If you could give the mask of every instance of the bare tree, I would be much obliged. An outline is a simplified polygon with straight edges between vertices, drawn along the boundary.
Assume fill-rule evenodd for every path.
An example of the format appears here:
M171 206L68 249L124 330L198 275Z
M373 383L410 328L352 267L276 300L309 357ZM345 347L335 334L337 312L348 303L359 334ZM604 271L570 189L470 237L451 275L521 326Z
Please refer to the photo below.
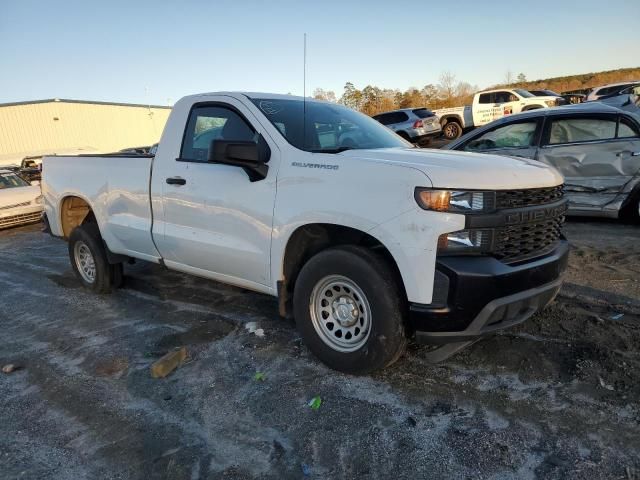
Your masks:
M510 85L514 83L514 76L511 70L507 70L505 74L505 85Z
M438 86L439 94L442 99L446 104L451 103L455 99L456 93L456 77L452 72L448 71L444 71L440 76Z
M335 103L337 102L337 100L335 92L329 90L325 90L321 88L316 88L313 93L313 98L321 100L323 100Z

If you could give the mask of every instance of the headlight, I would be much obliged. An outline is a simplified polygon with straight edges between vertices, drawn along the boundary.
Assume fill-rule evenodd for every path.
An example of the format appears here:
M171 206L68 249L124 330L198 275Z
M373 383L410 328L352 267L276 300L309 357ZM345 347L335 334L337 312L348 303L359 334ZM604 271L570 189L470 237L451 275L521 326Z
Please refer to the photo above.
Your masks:
M494 209L495 203L495 192L477 191L435 190L424 188L416 188L415 193L415 197L417 202L423 209L463 214L474 213L485 213Z
M487 229L479 229L477 230L462 230L441 235L438 241L438 253L478 253L489 250L492 242L492 231Z
M42 205L44 203L43 196L44 195L39 195L38 198L37 196L33 202L35 204Z

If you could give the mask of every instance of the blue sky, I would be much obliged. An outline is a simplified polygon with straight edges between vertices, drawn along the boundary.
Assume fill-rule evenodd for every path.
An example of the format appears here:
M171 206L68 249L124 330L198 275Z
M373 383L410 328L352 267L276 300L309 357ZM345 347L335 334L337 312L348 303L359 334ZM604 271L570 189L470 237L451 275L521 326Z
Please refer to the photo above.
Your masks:
M243 90L302 94L302 33L308 33L307 93L320 86L340 94L347 80L361 88L370 83L385 88L405 88L437 82L442 71L451 71L461 80L483 87L503 81L506 71L523 72L530 79L627 67L640 66L640 26L640 0L618 0L614 8L602 1L559 2L555 1L484 2L459 0L449 2L415 1L299 1L109 0L0 0L0 103L53 97L141 103L168 104L189 93L222 90Z

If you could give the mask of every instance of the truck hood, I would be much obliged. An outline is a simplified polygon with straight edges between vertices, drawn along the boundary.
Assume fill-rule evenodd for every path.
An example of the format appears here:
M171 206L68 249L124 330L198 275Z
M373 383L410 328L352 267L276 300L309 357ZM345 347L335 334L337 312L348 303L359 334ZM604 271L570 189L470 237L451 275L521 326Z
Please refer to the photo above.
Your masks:
M420 170L431 180L433 188L479 189L494 190L537 188L555 186L563 183L563 178L559 172L546 164L525 158L442 150L413 148L391 148L387 149L361 149L347 150L339 155L346 157L352 157L367 161L381 162Z

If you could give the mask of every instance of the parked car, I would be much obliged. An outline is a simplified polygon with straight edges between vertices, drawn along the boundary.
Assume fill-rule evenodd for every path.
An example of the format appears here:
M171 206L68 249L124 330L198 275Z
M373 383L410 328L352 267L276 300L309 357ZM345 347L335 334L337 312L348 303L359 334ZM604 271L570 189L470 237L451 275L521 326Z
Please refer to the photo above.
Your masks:
M32 186L14 172L7 170L0 170L0 229L31 223L37 222L41 220L43 208L43 199L39 186Z
M640 81L627 81L623 82L614 83L594 88L587 94L586 101L593 101L598 100L604 97L620 94L618 93L630 87L640 84Z
M438 119L432 111L426 108L407 108L386 112L373 116L374 119L391 129L406 140L419 145L426 145L433 137L441 135L441 127Z
M568 102L559 94L553 91L544 89L542 90L527 90L536 97L556 97L556 105L564 105Z
M485 125L504 116L529 110L557 106L558 101L556 96L535 96L524 89L499 89L479 92L474 95L472 105L468 106L439 109L433 112L440 118L443 136L451 141L461 136L463 131Z
M535 96L552 96L558 98L557 105L579 104L585 102L586 95L578 93L557 93L551 90L544 89L540 90L528 90Z
M142 146L138 147L131 147L120 150L115 154L125 154L142 155L146 155L150 153L151 146Z
M619 108L623 110L627 111L640 117L640 84L622 90L619 94L601 97L598 101L607 105Z
M134 258L161 264L169 268L279 297L280 314L294 316L305 345L331 368L351 373L371 371L389 365L401 355L409 335L441 347L425 355L430 361L440 361L484 335L522 322L549 303L559 290L568 256L568 243L559 235L567 203L562 197L562 176L554 169L530 160L416 148L371 118L340 105L285 95L225 92L188 96L175 103L154 157L48 157L44 159L43 180L46 214L52 235L67 239L71 264L81 284L95 292L108 292L122 281L122 263ZM201 144L203 124L216 133L208 145Z
M39 182L41 179L41 172L42 156L30 156L24 158L21 162L20 168L18 173L24 180L30 183L33 182Z
M500 120L470 133L444 147L450 150L507 155L535 159L554 167L565 176L565 192L569 200L569 215L616 217L627 214L637 218L640 213L640 119L629 112L596 102L524 113Z

